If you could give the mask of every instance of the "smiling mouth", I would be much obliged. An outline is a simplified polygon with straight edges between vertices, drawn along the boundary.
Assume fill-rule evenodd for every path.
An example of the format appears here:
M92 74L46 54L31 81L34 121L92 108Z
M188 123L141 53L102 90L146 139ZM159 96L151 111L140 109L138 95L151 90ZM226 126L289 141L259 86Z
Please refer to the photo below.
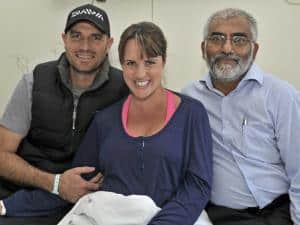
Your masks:
M94 56L90 54L82 54L78 53L77 55L76 53L76 57L82 60L90 60L94 58Z
M151 81L147 80L145 81L135 81L136 86L142 88L147 86L150 82Z

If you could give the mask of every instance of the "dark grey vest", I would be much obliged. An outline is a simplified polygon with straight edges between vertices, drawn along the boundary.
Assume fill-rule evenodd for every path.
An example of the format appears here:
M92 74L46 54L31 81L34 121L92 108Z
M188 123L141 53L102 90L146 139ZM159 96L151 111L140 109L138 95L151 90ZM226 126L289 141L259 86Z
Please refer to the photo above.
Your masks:
M61 173L70 167L74 155L92 119L95 112L115 102L128 95L128 90L123 80L121 71L111 66L108 75L109 79L98 89L86 92L81 95L78 102L75 124L75 129L72 129L73 115L73 95L69 89L62 83L57 67L58 61L44 63L36 66L33 73L34 79L32 97L32 119L29 132L20 145L18 149L17 154L34 166L48 172L55 173ZM0 182L8 182L1 180Z

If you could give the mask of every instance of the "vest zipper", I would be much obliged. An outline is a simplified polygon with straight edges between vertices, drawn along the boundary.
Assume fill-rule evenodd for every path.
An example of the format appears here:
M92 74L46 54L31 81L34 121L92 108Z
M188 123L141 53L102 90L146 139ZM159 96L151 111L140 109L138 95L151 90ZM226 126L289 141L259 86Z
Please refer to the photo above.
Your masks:
M80 95L78 98L73 92L73 103L72 120L71 134L70 147L70 151L73 152L74 152L78 149L74 149L77 141L76 141L78 137L76 137L76 135L77 123L76 125L77 116L79 101Z
M76 127L76 122L77 112L77 108L75 104L74 103L72 118L72 130L74 134Z
M71 144L71 149L72 153L74 150L74 146L76 137L75 138L76 130L76 124L77 114L77 110L79 99L75 100L77 99L74 99L73 107L72 120L72 129Z
M77 111L79 100L79 98L77 99L73 97L74 98L73 101L73 106L72 121L72 130L73 132L72 131L73 135L74 135L76 128Z

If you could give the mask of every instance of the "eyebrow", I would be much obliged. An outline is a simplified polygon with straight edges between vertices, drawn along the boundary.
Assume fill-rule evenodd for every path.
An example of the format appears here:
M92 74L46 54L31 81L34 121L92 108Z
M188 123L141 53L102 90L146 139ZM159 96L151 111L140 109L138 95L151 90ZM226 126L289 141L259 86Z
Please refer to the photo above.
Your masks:
M75 33L80 33L80 32L72 29L71 28L69 32L72 34Z
M238 33L233 33L232 36L240 36L247 37L249 36L245 33L241 32L236 32Z
M213 32L209 35L213 36L211 35L220 35L225 36L225 34L220 32Z
M94 32L90 35L103 35L104 37L105 33L99 30L100 31ZM72 33L82 33L82 32L75 29L73 29L71 28L69 32Z
M152 57L147 57L145 60L157 61L159 56L154 56Z
M93 33L90 35L100 37L104 37L104 34L102 33Z
M249 36L245 33L241 32L237 32L230 35L233 36L240 36L247 37ZM212 32L210 35L210 36L214 35L218 35L227 36L223 33L219 32Z
M99 30L98 31L93 33L93 34L102 35L103 35L104 37L105 33Z

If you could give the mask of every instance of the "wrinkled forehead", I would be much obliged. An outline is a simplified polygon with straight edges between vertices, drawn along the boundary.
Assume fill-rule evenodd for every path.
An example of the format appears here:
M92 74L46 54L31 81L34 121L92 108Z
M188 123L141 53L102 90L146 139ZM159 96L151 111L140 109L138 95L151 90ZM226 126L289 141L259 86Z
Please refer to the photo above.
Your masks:
M246 36L250 37L251 35L251 30L250 25L246 18L239 16L234 16L236 17L232 17L225 19L221 17L217 17L212 20L209 26L208 32L208 36L214 33L218 33L223 34L227 36L231 36L237 33L245 34Z

